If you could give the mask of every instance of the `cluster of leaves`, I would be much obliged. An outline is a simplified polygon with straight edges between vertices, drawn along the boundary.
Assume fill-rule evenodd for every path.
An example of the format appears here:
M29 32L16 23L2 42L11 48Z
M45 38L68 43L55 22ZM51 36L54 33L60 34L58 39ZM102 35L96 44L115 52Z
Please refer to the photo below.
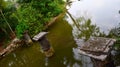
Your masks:
M1 30L1 34L3 34L4 35L4 38L6 36L6 37L9 37L10 35L9 33L11 33L10 28L8 26L6 22L7 21L13 30L15 30L17 24L17 20L12 16L12 13L14 13L15 12L15 8L14 5L11 4L11 5L9 5L7 4L8 2L5 2L2 0L0 1L0 30ZM1 37L3 37L2 35L0 35ZM2 14L4 14L2 15ZM4 17L3 16L4 15ZM5 19L5 18L7 18ZM5 18L4 17L5 17Z
M31 37L32 37L38 33L39 32L43 30L44 29L44 25L48 24L46 23L49 22L50 19L56 16L63 11L62 10L60 7L58 2L53 0L42 0L38 1L36 0L32 1L28 0L30 1L24 1L22 2L18 1L21 3L19 8L17 10L15 14L14 15L17 19L18 20L18 24L16 28L17 35L20 39L25 31L26 30L28 30L29 33Z
M20 7L14 15L18 20L18 24L16 28L16 32L18 37L21 38L24 32L27 30L29 31L31 35L34 34L35 34L40 31L42 30L43 26L41 22L37 22L40 21L41 18L40 17L42 16L40 12L39 14L39 11L38 11L32 7L31 8L30 4L26 4L26 5Z
M3 48L7 46L10 40L14 38L13 29L14 31L17 25L17 21L16 18L11 15L16 11L16 10L13 4L10 0L9 1L1 0L0 0L0 44L1 42L0 48L2 45ZM12 32L11 30L12 28Z
M109 34L109 37L115 38L116 40L116 42L114 46L115 49L119 49L120 51L120 23L119 25L112 29L111 30Z
M74 36L77 38L84 38L82 39L87 40L91 37L96 36L105 36L105 33L100 31L99 26L98 28L96 24L92 24L92 23L91 19L84 16L81 16L75 19L74 19L70 13L69 12L68 10L67 13L72 20L73 22L73 26L75 30L76 34ZM76 32L76 30L77 30L77 31Z
M79 38L84 38L86 40L93 36L104 36L105 35L104 32L100 32L99 26L98 28L96 25L91 23L91 19L87 18L89 19L87 19L83 17L78 17L80 18L76 19L76 23L75 27L76 25L79 31L80 31L78 35Z

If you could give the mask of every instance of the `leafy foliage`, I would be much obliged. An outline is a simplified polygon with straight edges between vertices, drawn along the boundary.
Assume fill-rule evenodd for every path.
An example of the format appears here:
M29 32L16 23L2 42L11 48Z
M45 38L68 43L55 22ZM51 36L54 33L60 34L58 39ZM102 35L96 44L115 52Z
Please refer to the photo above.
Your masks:
M1 33L4 33L4 36L7 36L8 37L9 33L11 33L11 32L6 22L5 22L5 19L3 18L3 15L4 15L5 18L6 18L6 20L14 31L17 24L17 20L12 16L12 13L14 13L15 12L15 8L14 5L11 4L11 5L7 5L7 2L5 2L3 0L0 2L1 4L0 4L0 30L1 30ZM4 14L2 15L2 14Z
M109 37L115 38L117 40L114 46L115 48L120 50L120 24L117 24L119 25L112 29L111 30L109 34Z
M17 34L18 38L20 38L24 35L21 35L25 33L24 32L23 30L27 30L28 27L27 26L25 23L19 23L16 28L16 30L20 30L16 32L18 33Z
M16 30L17 37L22 38L23 33L24 33L27 29L29 33L32 37L39 32L43 30L45 25L48 24L49 20L50 20L54 17L58 15L58 14L62 12L61 6L59 5L63 2L62 1L52 0L17 0L17 3L15 2L13 3L12 1L8 1L0 0L0 10L2 10L5 17L12 28L14 30ZM5 33L8 34L10 31L3 18L1 14L0 15L0 30ZM17 4L17 6L15 5Z
M91 20L90 19L84 20L85 19L81 20L80 24L81 23L80 25L81 29L81 34L79 34L79 37L85 37L87 39L91 37L89 36L99 36L100 34L99 27L98 27L95 25L91 24Z
M14 12L14 15L17 19L19 23L18 24L16 29L17 35L20 39L21 38L23 34L27 29L29 33L32 37L35 35L39 32L43 30L45 25L49 23L48 22L51 18L56 16L63 11L62 10L60 7L58 2L53 0L39 0L41 1L36 0L32 1L34 0L28 0L22 1L21 0L19 1L20 5L20 6L17 10L15 14Z
M21 6L14 15L18 20L19 24L18 24L16 29L17 35L20 39L21 38L23 34L25 31L25 30L29 30L30 34L33 35L31 34L36 34L36 31L37 33L39 29L43 29L40 27L43 27L42 23L41 25L39 21L38 23L39 17L43 16L40 14L39 13L39 12L31 7L32 6L27 5L21 8ZM28 7L27 8L27 6L28 6ZM34 32L33 33L33 31L34 31Z
M18 22L17 22L16 18L11 15L16 11L16 10L13 4L14 3L12 3L9 1L0 0L0 43L1 43L0 47L3 46L1 47L6 47L11 39L13 39L15 35L13 34L13 30L14 31L16 27Z

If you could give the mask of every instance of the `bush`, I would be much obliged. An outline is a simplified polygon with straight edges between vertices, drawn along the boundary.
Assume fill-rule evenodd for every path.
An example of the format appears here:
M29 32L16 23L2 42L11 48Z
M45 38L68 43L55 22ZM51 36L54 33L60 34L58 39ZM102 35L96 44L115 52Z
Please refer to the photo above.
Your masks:
M44 27L51 18L56 16L62 12L62 9L60 7L58 2L50 0L39 0L41 1L34 0L36 1L31 1L26 3L25 1L25 3L21 3L21 7L18 9L17 10L15 14L14 15L17 19L19 23L18 24L16 28L16 32L18 37L21 38L25 30L28 30L29 33L31 37L32 37L44 29Z

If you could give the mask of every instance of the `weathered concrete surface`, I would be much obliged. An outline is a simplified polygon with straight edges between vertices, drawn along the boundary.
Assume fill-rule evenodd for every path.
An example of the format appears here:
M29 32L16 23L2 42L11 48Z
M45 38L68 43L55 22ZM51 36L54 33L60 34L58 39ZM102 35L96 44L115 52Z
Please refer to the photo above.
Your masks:
M40 32L40 33L34 36L33 39L34 40L39 42L42 49L46 57L51 57L54 53L54 51L46 37L46 34L49 32Z
M94 65L94 67L115 67L114 62L113 60L112 62L110 51L111 53L112 47L114 44L114 43L116 40L115 39L100 37L93 37L91 38L82 45L84 46L81 46L79 50L78 50L80 54L81 54L91 57L91 59Z
M80 47L80 50L78 50L80 54L82 54L93 58L96 59L103 61L106 59L110 52L113 45L116 40L115 39L100 37L94 37L92 38L91 38L87 41L85 42L83 46Z
M38 41L39 40L47 34L49 33L47 32L40 32L40 33L34 36L33 39L33 40Z

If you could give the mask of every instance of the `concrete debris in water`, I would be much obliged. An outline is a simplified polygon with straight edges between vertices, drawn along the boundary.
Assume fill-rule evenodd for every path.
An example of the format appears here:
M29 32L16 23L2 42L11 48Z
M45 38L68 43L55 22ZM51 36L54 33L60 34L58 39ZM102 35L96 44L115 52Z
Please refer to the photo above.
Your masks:
M87 41L85 42L83 46L80 47L79 53L85 55L86 55L95 59L96 59L104 61L106 59L110 52L113 45L116 40L115 39L100 37L95 37L91 38Z

